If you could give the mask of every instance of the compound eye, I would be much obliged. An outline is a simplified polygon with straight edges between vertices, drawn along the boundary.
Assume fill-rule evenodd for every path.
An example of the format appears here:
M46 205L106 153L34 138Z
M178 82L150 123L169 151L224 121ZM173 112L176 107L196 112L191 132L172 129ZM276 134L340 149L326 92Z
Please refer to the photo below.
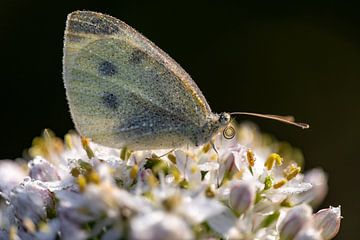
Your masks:
M226 113L221 113L219 117L219 121L221 125L227 125L230 121L230 114Z

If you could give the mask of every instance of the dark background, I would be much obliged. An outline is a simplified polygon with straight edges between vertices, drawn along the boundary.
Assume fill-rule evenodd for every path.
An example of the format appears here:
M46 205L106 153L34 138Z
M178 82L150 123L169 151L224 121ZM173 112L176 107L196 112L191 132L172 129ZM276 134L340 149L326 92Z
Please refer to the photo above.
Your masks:
M307 169L320 166L329 174L330 191L322 207L342 205L343 220L340 234L336 239L360 239L359 173L360 169L359 154L360 113L359 109L360 47L360 6L347 3L330 3L314 5L281 3L265 4L242 4L235 2L169 1L67 1L38 1L2 0L0 4L0 53L1 61L0 90L0 117L1 121L0 150L0 159L21 157L23 149L30 146L33 137L39 135L44 128L51 128L61 137L73 127L68 110L62 79L62 46L66 15L73 10L92 10L107 13L121 19L141 32L169 54L187 70L199 86L215 112L228 111L247 111L278 114L291 114L312 125L309 131L271 121L245 117L257 123L263 131L271 133L281 140L286 140L303 150Z

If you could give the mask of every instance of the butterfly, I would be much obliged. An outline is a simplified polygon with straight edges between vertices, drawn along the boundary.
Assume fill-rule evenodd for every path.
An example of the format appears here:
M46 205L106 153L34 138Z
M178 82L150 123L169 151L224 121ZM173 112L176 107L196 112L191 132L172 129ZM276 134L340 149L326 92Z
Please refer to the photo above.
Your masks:
M100 13L88 11L76 11L68 15L65 32L64 42L63 75L66 93L72 118L78 132L83 136L89 137L95 142L109 147L120 148L126 147L133 150L160 149L166 149L179 147L187 145L198 146L209 142L217 132L229 126L232 114L240 114L257 115L278 120L306 128L307 124L295 123L291 117L240 112L234 113L213 113L205 98L191 77L169 56L153 43L131 27L116 18Z

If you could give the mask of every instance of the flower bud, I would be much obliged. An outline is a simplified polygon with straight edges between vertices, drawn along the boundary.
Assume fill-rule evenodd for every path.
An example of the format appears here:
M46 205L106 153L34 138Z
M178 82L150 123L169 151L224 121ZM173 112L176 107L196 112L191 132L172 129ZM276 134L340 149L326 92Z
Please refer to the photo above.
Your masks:
M295 240L323 240L323 239L319 231L309 226L306 226L298 233L294 239Z
M314 214L314 223L315 227L321 231L321 234L324 239L332 239L338 232L340 227L341 215L341 211L340 206L338 207L330 207L326 209L323 209Z
M53 217L50 215L54 214L55 208L55 202L54 195L44 186L40 182L36 181L31 181L30 178L25 178L23 182L12 191L10 197L10 202L14 210L14 213L17 218L22 219L26 217L33 221L34 223L38 223L40 220L44 220L48 217Z
M28 164L28 165L30 169L29 175L32 179L39 180L47 182L48 181L56 181L60 180L59 173L58 175L57 171L54 166L43 158L39 156L35 158Z
M241 182L241 183L235 185L230 189L229 203L232 209L233 209L240 213L244 213L254 202L255 198L255 190L254 186L249 183L245 182Z
M289 210L285 217L280 224L279 228L280 232L280 238L283 240L288 240L293 239L306 224L311 218L312 210L308 205L299 205Z

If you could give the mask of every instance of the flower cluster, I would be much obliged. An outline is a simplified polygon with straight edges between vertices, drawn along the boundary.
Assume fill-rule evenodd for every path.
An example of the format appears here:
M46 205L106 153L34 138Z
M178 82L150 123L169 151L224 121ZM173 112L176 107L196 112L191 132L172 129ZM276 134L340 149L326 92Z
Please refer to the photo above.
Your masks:
M145 239L267 239L291 239L302 240L332 239L337 233L340 226L340 207L332 207L313 213L313 209L320 204L327 192L327 177L321 169L315 169L305 173L301 172L303 158L300 151L286 143L276 141L270 136L260 133L253 124L244 124L236 128L236 138L228 139L219 134L215 138L213 144L208 144L198 148L188 148L163 151L140 151L132 152L127 149L117 150L98 145L73 133L66 134L63 142L47 129L41 137L34 139L33 145L28 152L32 160L0 161L0 239Z

